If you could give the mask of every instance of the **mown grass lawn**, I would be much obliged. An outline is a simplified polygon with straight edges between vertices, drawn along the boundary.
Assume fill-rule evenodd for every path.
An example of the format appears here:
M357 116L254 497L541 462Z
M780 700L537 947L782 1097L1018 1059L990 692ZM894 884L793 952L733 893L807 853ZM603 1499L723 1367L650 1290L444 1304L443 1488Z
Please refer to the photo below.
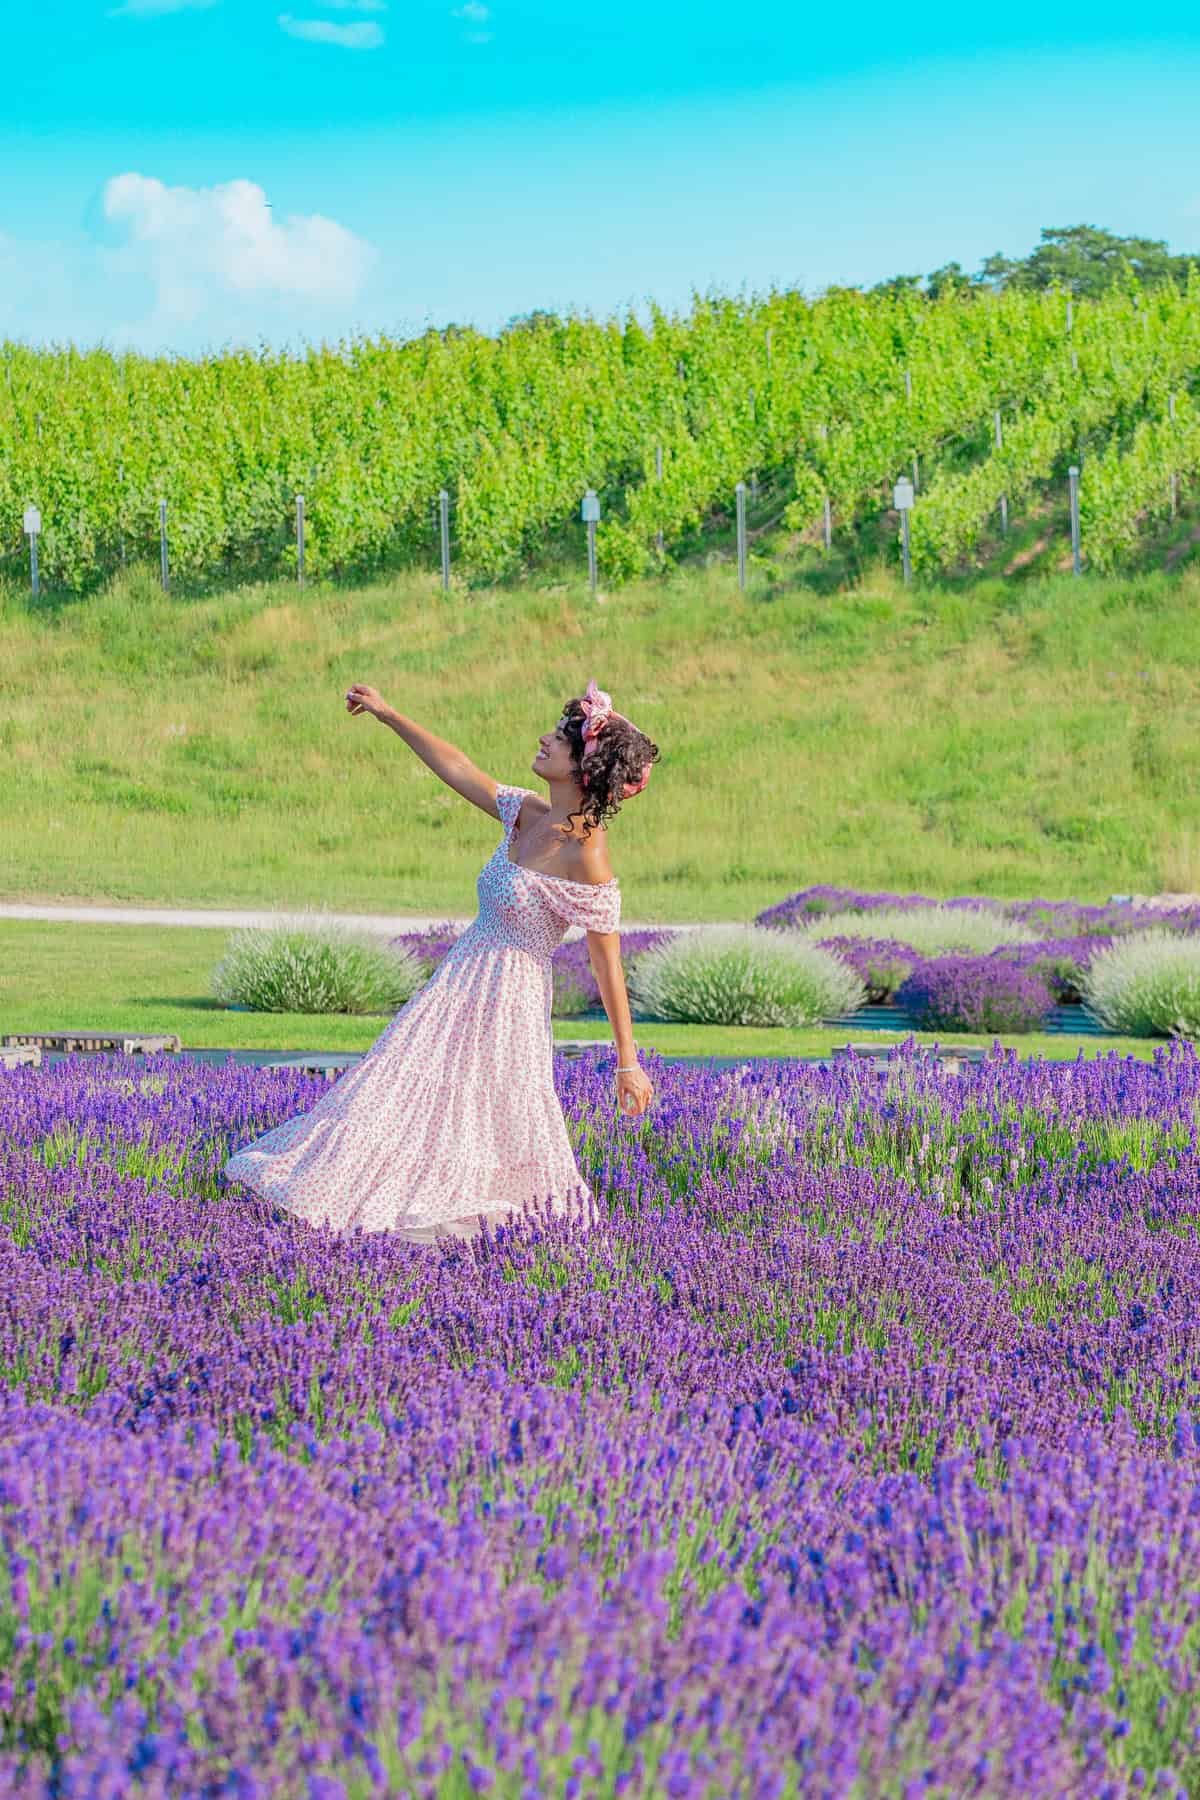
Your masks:
M178 1033L185 1048L207 1048L348 1051L367 1050L387 1025L388 1017L240 1013L221 1006L209 993L209 974L223 950L227 934L213 928L131 926L0 920L0 1034L39 1030L95 1029ZM667 1055L738 1057L818 1055L853 1040L881 1046L901 1040L901 1035L842 1026L797 1030L704 1026L634 1021L637 1043ZM1151 1058L1160 1040L1034 1034L1003 1034L998 1041L1025 1056L1074 1057L1081 1048L1088 1057L1114 1050ZM606 1020L565 1019L554 1021L555 1039L612 1040ZM991 1045L995 1038L954 1032L918 1036L918 1042Z

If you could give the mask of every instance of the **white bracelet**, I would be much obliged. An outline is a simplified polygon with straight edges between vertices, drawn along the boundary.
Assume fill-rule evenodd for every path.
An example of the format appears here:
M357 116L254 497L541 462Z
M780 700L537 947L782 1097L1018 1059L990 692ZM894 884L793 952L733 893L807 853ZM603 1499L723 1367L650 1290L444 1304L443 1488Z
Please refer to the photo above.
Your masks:
M640 1068L640 1063L622 1066L618 1065L615 1072L632 1072Z

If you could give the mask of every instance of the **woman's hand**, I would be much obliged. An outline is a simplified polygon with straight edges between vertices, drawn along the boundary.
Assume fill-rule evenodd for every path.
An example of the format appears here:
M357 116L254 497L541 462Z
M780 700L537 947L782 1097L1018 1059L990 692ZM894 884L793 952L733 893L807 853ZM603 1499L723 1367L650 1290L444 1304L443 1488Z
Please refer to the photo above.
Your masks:
M353 716L358 716L365 712L379 718L380 709L387 704L375 688L364 684L353 684L346 694L347 711Z
M643 1113L649 1104L654 1092L653 1085L643 1069L639 1066L631 1070L616 1074L618 1109L626 1116L633 1117Z

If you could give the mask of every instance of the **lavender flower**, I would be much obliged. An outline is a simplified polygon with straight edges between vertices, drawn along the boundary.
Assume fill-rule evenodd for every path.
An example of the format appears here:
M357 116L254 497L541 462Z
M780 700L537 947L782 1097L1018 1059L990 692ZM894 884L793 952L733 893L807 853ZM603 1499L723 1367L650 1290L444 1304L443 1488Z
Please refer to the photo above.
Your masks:
M955 1029L973 1033L992 1031L1015 1032L1036 1029L1054 1002L1048 983L1035 967L1017 965L1009 954L1002 961L994 951L986 956L957 955L929 958L904 981L897 991L897 1002L911 1010L921 1030Z
M1099 1796L1195 1792L1200 1708L1193 1654L1200 1622L1200 1383L1194 1350L1200 1321L1200 1059L1187 1041L1134 1057L1022 1062L1001 1048L955 1078L909 1040L881 1078L853 1054L827 1068L762 1058L730 1070L671 1064L646 1051L657 1101L635 1121L615 1111L610 1050L555 1065L570 1136L597 1200L584 1220L536 1216L474 1242L415 1248L378 1233L333 1236L216 1180L231 1146L312 1104L324 1084L298 1073L114 1055L0 1072L0 1792L19 1794L618 1794ZM999 994L1036 967L1024 945L986 958Z

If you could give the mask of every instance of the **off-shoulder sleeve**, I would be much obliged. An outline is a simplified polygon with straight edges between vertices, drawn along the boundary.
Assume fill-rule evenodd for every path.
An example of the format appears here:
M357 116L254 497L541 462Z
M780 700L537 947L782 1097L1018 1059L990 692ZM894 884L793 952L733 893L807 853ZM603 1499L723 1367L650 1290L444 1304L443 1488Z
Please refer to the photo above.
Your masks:
M616 931L619 926L621 903L619 886L615 881L604 884L591 884L538 876L532 872L542 894L554 912L569 925L603 933Z
M510 831L518 816L523 798L530 790L515 785L498 783L496 793L497 805L505 836Z

